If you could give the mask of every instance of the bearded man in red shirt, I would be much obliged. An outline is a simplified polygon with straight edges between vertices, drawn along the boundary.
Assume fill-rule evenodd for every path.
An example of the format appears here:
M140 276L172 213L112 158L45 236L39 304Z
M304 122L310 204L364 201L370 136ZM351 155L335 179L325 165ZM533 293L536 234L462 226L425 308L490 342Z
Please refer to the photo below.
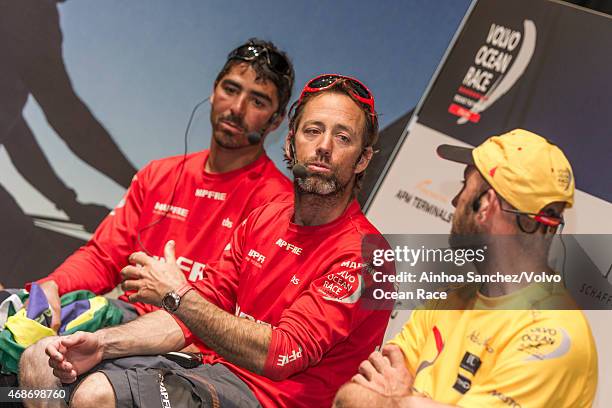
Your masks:
M290 129L285 148L288 162L294 173L294 202L270 203L256 210L238 227L217 263L207 265L205 278L194 284L186 280L176 262L174 241L165 245L165 260L157 260L141 252L130 256L131 265L123 268L124 288L135 292L129 299L162 306L165 310L149 314L122 326L55 339L46 347L50 365L71 399L71 406L160 406L207 406L300 407L329 406L338 387L350 378L360 363L382 340L391 310L366 306L367 293L374 287L362 246L366 237L379 234L362 213L355 198L361 178L372 156L378 128L373 96L363 84L355 79L338 75L323 75L308 82L290 115ZM213 353L202 366L196 359L179 360L175 355L155 355L179 349L192 342Z

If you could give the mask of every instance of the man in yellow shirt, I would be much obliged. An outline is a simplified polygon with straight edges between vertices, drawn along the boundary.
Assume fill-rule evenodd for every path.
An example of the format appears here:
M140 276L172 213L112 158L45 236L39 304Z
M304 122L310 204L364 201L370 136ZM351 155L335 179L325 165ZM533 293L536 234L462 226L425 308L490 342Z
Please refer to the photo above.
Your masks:
M480 287L464 286L449 290L447 300L415 311L400 333L379 352L374 352L361 366L351 382L342 387L336 396L335 407L397 406L402 407L591 407L597 386L597 354L594 341L585 316L575 306L561 285L520 282L514 283L483 283ZM488 259L476 266L480 275L490 275L500 271L533 271L554 274L548 265L547 258L552 238L563 223L562 211L573 204L574 182L571 166L560 149L535 133L517 129L504 135L492 137L474 149L443 145L438 148L438 154L446 159L466 164L463 188L452 201L456 209L450 239L473 234L491 238L487 244L503 242L503 251L492 251Z

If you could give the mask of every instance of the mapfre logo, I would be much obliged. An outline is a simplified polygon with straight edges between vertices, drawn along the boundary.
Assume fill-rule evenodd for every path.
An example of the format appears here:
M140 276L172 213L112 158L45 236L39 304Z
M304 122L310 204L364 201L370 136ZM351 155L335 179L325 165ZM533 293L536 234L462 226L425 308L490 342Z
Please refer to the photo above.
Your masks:
M165 385L163 381L164 377L160 374L158 374L159 378L160 395L161 403L163 408L171 408L172 406L169 398L169 394Z
M250 249L245 259L253 265L261 269L267 257L261 254L257 251L253 249Z
M284 366L301 358L302 358L302 349L298 347L298 350L291 350L293 351L287 354L282 354L278 355L277 362L277 366L283 367Z
M204 189L196 189L195 194L196 197L205 198L221 201L225 201L227 197L227 193L212 191Z
M341 267L343 267L351 269L359 269L363 268L366 264L360 262L350 261L345 261L341 263Z
M279 237L275 244L281 248L283 248L287 251L292 253L296 255L301 255L303 249L287 242Z
M188 209L183 208L165 203L156 202L153 209L153 213L184 221L187 217L189 213Z

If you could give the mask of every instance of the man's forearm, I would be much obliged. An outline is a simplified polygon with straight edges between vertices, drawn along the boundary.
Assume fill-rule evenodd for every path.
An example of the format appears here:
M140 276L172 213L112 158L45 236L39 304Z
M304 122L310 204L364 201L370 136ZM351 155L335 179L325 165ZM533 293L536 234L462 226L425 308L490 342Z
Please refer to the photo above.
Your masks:
M394 407L391 400L380 394L353 382L349 382L341 387L334 400L333 408L367 408L383 406L388 407Z
M272 332L271 327L237 317L219 308L208 301L195 291L191 290L184 296L179 309L175 313L192 332L196 336L203 341L206 345L231 362L257 373L262 374L268 353Z
M428 398L410 395L401 397L388 397L358 384L350 382L344 385L339 391L334 400L334 408L368 408L380 406L398 408L453 408L456 406L440 403Z
M156 311L139 317L132 321L122 325L103 329L97 332L103 352L103 359L117 358L136 354L143 355L155 355L180 350L185 344L183 332L174 318L164 311Z

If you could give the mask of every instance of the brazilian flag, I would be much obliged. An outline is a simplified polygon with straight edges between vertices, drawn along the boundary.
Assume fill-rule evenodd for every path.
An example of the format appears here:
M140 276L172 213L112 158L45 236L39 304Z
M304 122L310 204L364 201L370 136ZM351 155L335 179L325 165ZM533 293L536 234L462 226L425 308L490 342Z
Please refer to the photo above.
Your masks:
M24 350L44 337L58 335L66 335L81 331L93 332L107 326L113 326L121 323L123 315L121 310L102 296L96 296L93 292L82 290L67 293L61 297L61 325L57 334L51 327L51 310L45 295L41 288L37 284L33 284L29 292L21 290L5 299L0 306L0 374L17 373L20 356ZM18 307L28 301L27 307Z

